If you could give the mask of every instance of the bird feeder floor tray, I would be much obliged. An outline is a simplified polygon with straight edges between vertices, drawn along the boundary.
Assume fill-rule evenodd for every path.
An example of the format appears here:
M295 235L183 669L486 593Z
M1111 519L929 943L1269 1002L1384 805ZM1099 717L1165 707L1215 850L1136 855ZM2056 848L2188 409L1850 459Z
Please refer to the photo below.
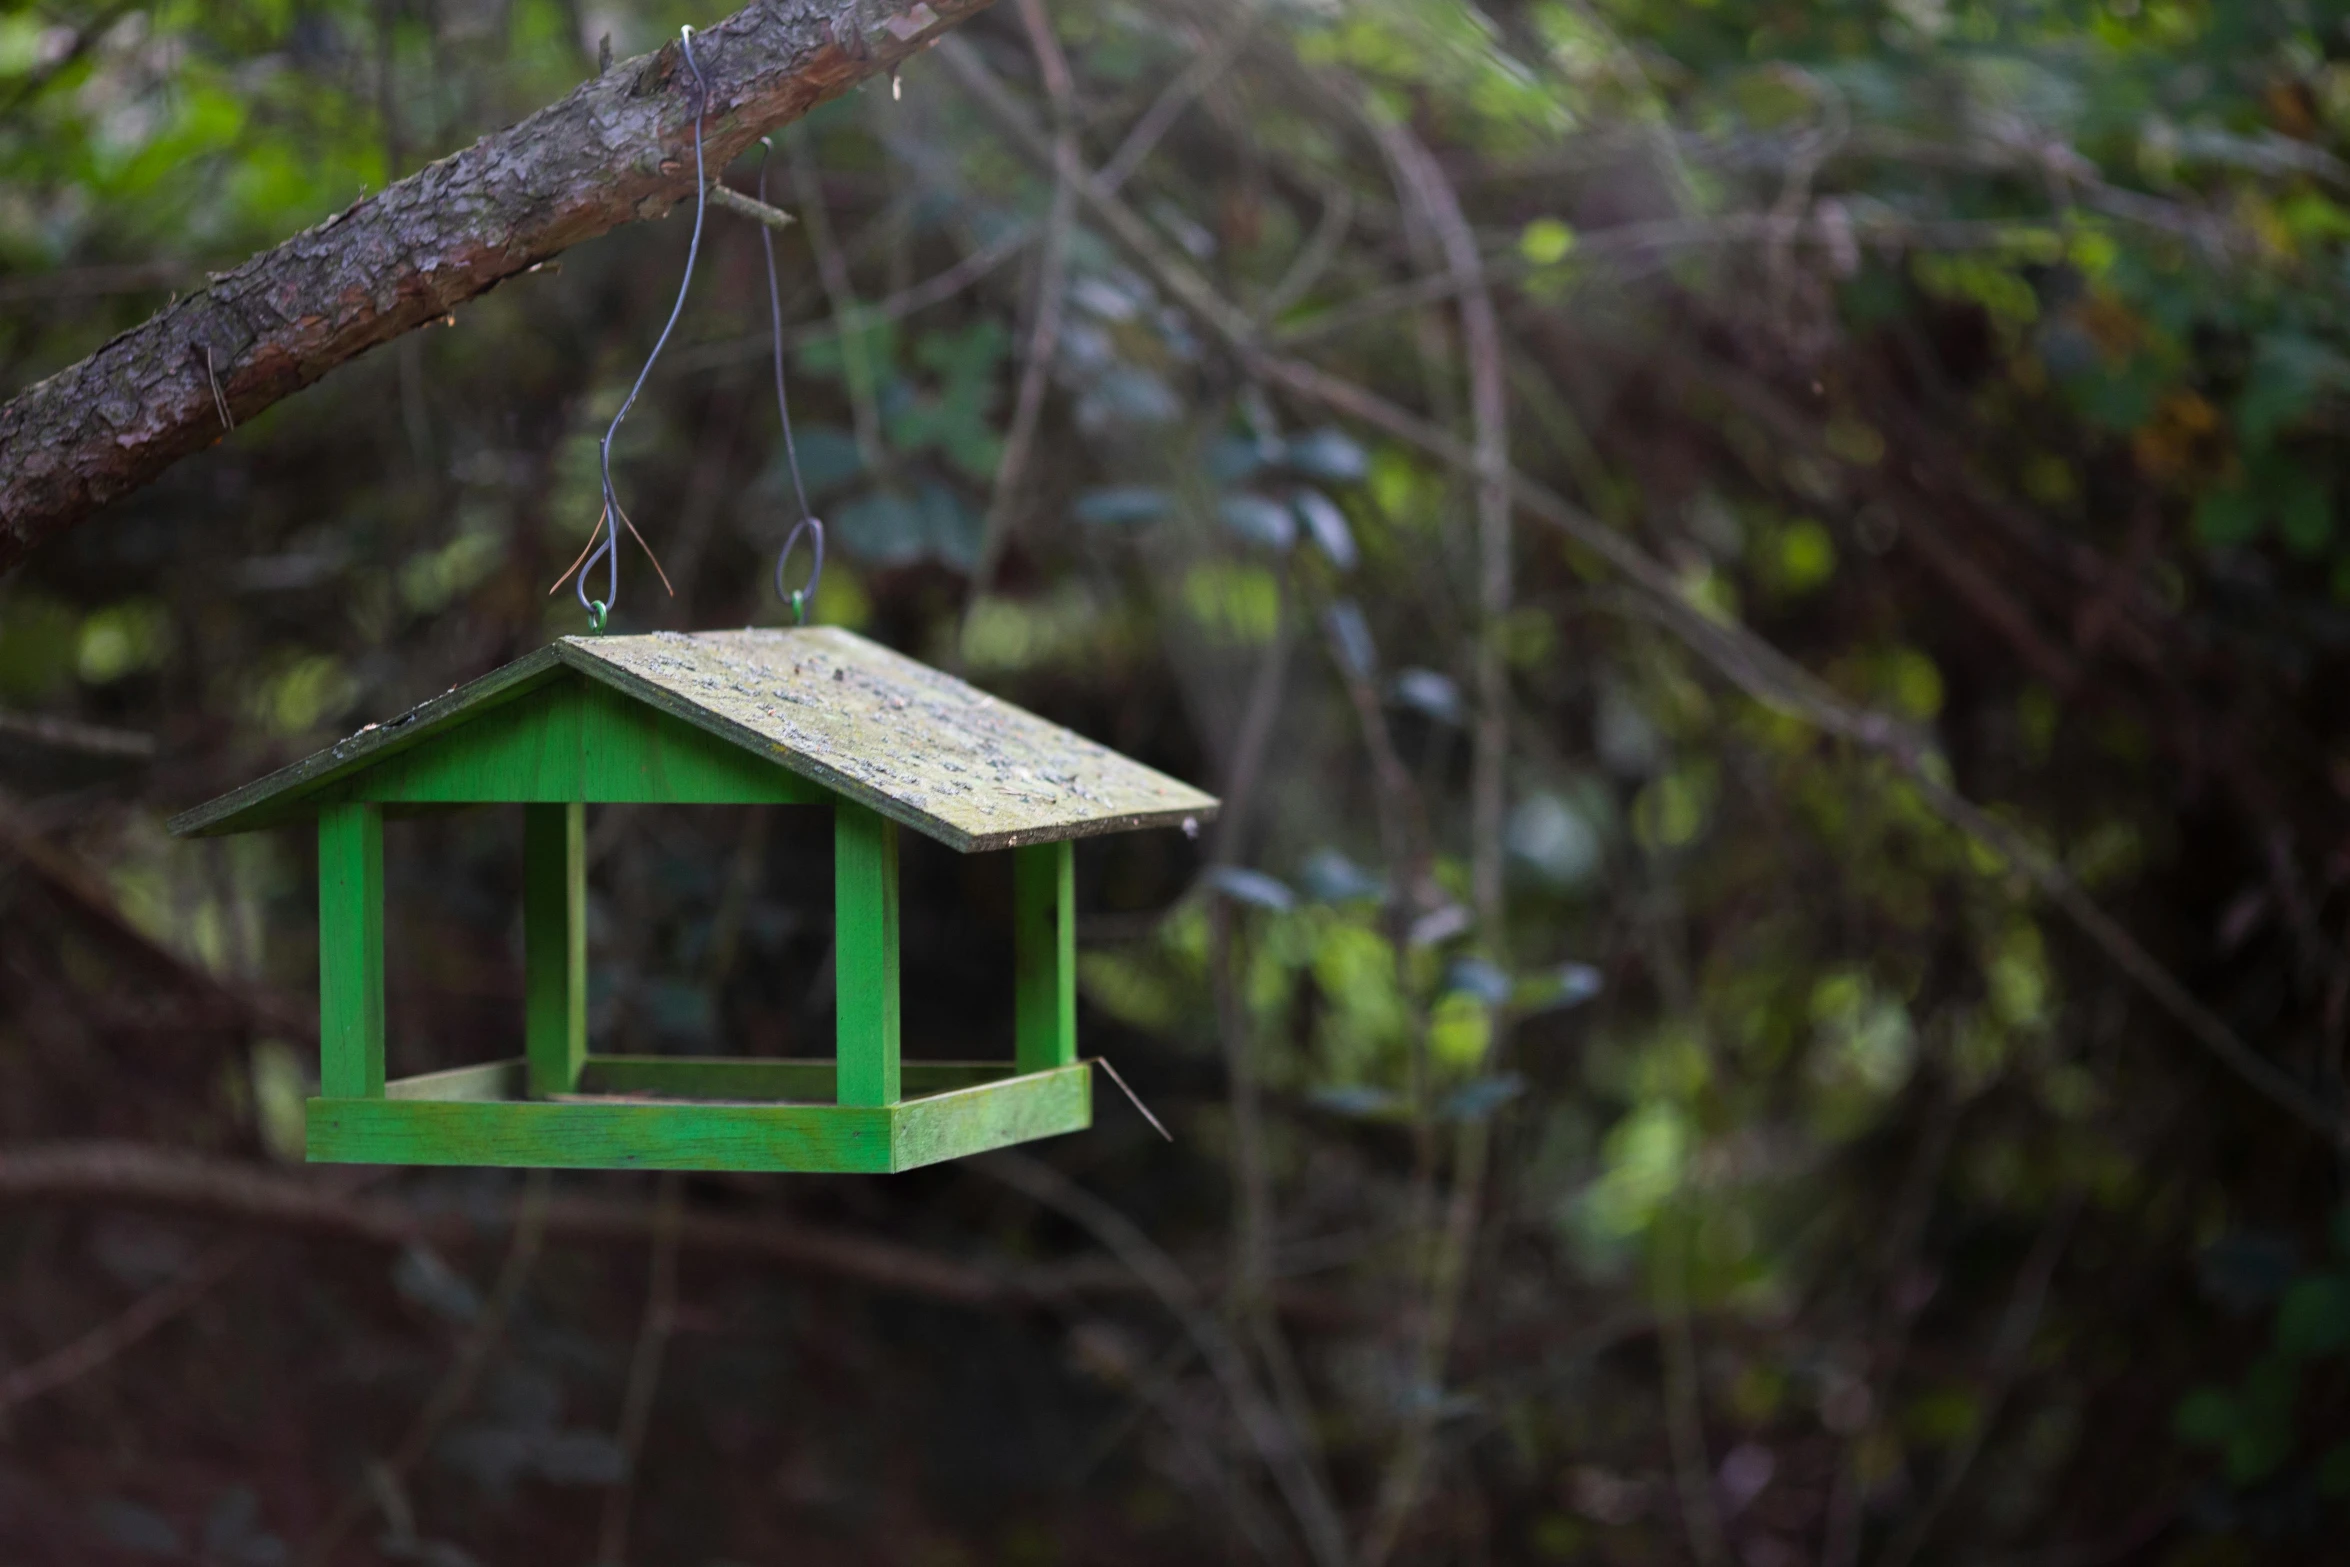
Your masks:
M307 1155L314 1162L865 1173L898 1172L1090 1126L1091 1072L1085 1062L1022 1073L1011 1063L905 1061L900 1100L875 1106L833 1103L837 1075L830 1059L590 1055L582 1062L578 1093L526 1098L527 1062L517 1058L385 1082L382 1097L312 1098L307 1104Z

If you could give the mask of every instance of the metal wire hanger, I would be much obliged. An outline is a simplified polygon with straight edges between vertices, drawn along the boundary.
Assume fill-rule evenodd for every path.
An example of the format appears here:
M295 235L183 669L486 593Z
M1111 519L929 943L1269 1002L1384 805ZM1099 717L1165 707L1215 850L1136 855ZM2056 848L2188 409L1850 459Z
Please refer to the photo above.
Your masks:
M651 548L618 501L609 464L612 443L680 319L697 263L707 209L707 179L704 161L704 124L708 100L708 84L691 48L692 26L681 27L681 51L695 82L693 136L696 182L696 206L689 251L676 299L666 323L599 445L599 470L603 510L584 553L554 586L558 588L576 572L575 593L582 608L590 614L592 631L601 632L618 597L618 528L624 526L645 552L672 597L675 593ZM603 598L590 599L586 584L600 560L605 567L606 585Z
M772 231L763 223L760 229L770 307L774 383L786 460L800 516L777 555L772 578L777 596L790 605L797 625L805 625L824 568L825 526L812 512L798 462L785 384L783 327ZM811 538L812 562L808 579L800 590L785 590L785 565L803 532ZM767 163L773 152L771 138L761 137L762 156L758 179L758 197L763 204L767 198Z
M575 595L591 617L591 629L601 633L617 600L617 522L636 539L673 597L675 592L652 549L619 503L610 472L610 446L680 319L698 259L707 207L707 177L704 163L703 130L708 94L707 82L691 49L692 27L681 28L681 50L696 83L694 141L697 194L694 225L683 277L669 318L598 448L603 509L585 550L549 591L554 592L576 573ZM800 516L775 559L773 581L778 596L792 607L796 623L804 625L823 573L825 545L824 524L812 512L798 462L786 390L780 292L771 231L762 223L760 231L770 308L774 384L786 460ZM808 581L798 590L785 589L785 566L803 533L810 538L812 561ZM606 571L605 597L589 599L586 582L600 560ZM767 161L772 152L772 140L763 136L758 195L763 205L767 196Z

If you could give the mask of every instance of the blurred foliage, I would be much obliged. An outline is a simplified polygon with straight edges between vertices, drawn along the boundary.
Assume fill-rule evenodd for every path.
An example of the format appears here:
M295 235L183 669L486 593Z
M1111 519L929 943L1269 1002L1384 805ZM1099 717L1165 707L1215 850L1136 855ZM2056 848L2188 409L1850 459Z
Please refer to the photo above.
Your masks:
M1010 496L994 490L1037 309L1051 192L930 59L794 131L808 163L773 199L825 209L780 242L801 469L835 540L815 617L863 630L1234 798L1204 839L1088 844L1080 856L1085 1027L1180 1135L1169 1149L1103 1092L1097 1130L1046 1154L1131 1216L1219 1298L1362 1538L1417 1441L1429 1468L1393 1559L1700 1563L2332 1560L2350 1495L2350 1288L2338 1157L2213 1063L2046 902L1880 759L1809 729L1663 627L1591 554L1521 517L1508 605L1483 601L1472 477L1250 379L1135 257L1074 226L1037 455ZM2338 1115L2350 1024L2350 759L2339 720L2350 598L2341 429L2350 398L2350 8L2325 0L1282 0L1048 0L1096 168L1158 104L1177 111L1120 190L1153 235L1287 349L1469 438L1469 365L1442 240L1381 149L1401 126L1455 190L1500 312L1512 462L1657 556L1706 617L1755 629L1845 698L1919 726L1940 777L2053 856L2195 994ZM595 522L595 444L665 315L686 244L682 214L586 245L253 420L0 583L0 711L154 737L151 763L0 725L8 810L91 868L134 931L240 987L306 997L315 954L303 843L177 844L160 819L582 625L553 582ZM690 1267L634 1504L643 1559L1077 1562L1309 1557L1219 1384L1138 1294L989 1315L715 1259ZM89 6L0 7L0 391L56 370L217 270L566 91L586 73L717 13L560 0L246 0ZM280 1560L393 1447L491 1285L494 1254L353 1259L288 1243L88 1385L18 1413L0 1471L0 1540L18 1560ZM598 816L591 929L598 1047L815 1053L830 1036L823 836L732 811ZM279 1033L211 1022L159 1041L129 971L0 858L0 1110L11 1142L113 1136L291 1159L307 1065ZM639 1265L552 1242L493 1374L383 1518L388 1554L436 1562L585 1556L638 1350ZM626 558L620 629L784 623L767 576L794 513L769 397L764 283L751 233L717 212L683 327L615 450L615 476L679 592ZM394 1071L509 1054L518 1002L514 824L491 812L402 823L391 834ZM990 1261L1099 1255L1084 1234L967 1171L891 1182L697 1183L694 1204L855 1225ZM909 847L907 1027L924 1055L1001 1054L1008 877ZM9 1212L0 1335L21 1359L170 1278L190 1243L78 1210ZM1011 7L963 35L1046 123L1042 78ZM1506 684L1501 815L1474 805L1485 648ZM1262 1168L1281 1335L1248 1296L1252 1168ZM511 1185L467 1174L398 1178L419 1201L461 1208ZM1506 917L1480 917L1479 858L1503 864ZM984 592L971 579L999 509L1010 536Z

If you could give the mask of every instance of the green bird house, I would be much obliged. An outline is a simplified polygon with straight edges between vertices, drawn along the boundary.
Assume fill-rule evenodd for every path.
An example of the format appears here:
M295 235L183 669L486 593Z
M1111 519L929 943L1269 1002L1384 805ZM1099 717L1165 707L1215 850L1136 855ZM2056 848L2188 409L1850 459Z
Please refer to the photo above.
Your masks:
M1208 820L1216 799L854 633L830 628L567 638L176 819L174 833L212 836L314 821L318 833L321 1090L307 1105L307 1157L338 1163L895 1172L1089 1126L1091 1079L1076 1050L1072 844L1077 837ZM830 809L834 831L837 1028L834 1059L592 1054L588 1048L584 810L588 804L796 805ZM389 1081L385 1074L383 818L500 802L523 806L524 1047L519 1057ZM1015 1000L1006 1061L901 1061L898 832L904 826L963 852L1009 851L1014 857Z

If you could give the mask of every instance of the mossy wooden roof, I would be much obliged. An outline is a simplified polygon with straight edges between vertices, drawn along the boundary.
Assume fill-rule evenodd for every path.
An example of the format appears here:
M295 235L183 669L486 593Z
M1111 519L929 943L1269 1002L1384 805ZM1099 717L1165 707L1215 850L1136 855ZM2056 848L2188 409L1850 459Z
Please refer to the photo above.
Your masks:
M175 819L169 827L182 836L233 833L310 817L334 799L532 799L537 792L369 793L367 775L415 774L414 761L387 768L396 757L475 743L486 752L493 734L510 747L519 720L569 695L600 709L616 694L698 732L679 736L690 746L723 753L702 735L863 804L961 851L981 850L1208 819L1218 807L1214 798L957 679L837 627L567 638ZM777 794L721 793L694 798L809 798L776 775ZM550 743L544 726L528 742L543 752ZM740 768L744 757L719 757L726 768Z

